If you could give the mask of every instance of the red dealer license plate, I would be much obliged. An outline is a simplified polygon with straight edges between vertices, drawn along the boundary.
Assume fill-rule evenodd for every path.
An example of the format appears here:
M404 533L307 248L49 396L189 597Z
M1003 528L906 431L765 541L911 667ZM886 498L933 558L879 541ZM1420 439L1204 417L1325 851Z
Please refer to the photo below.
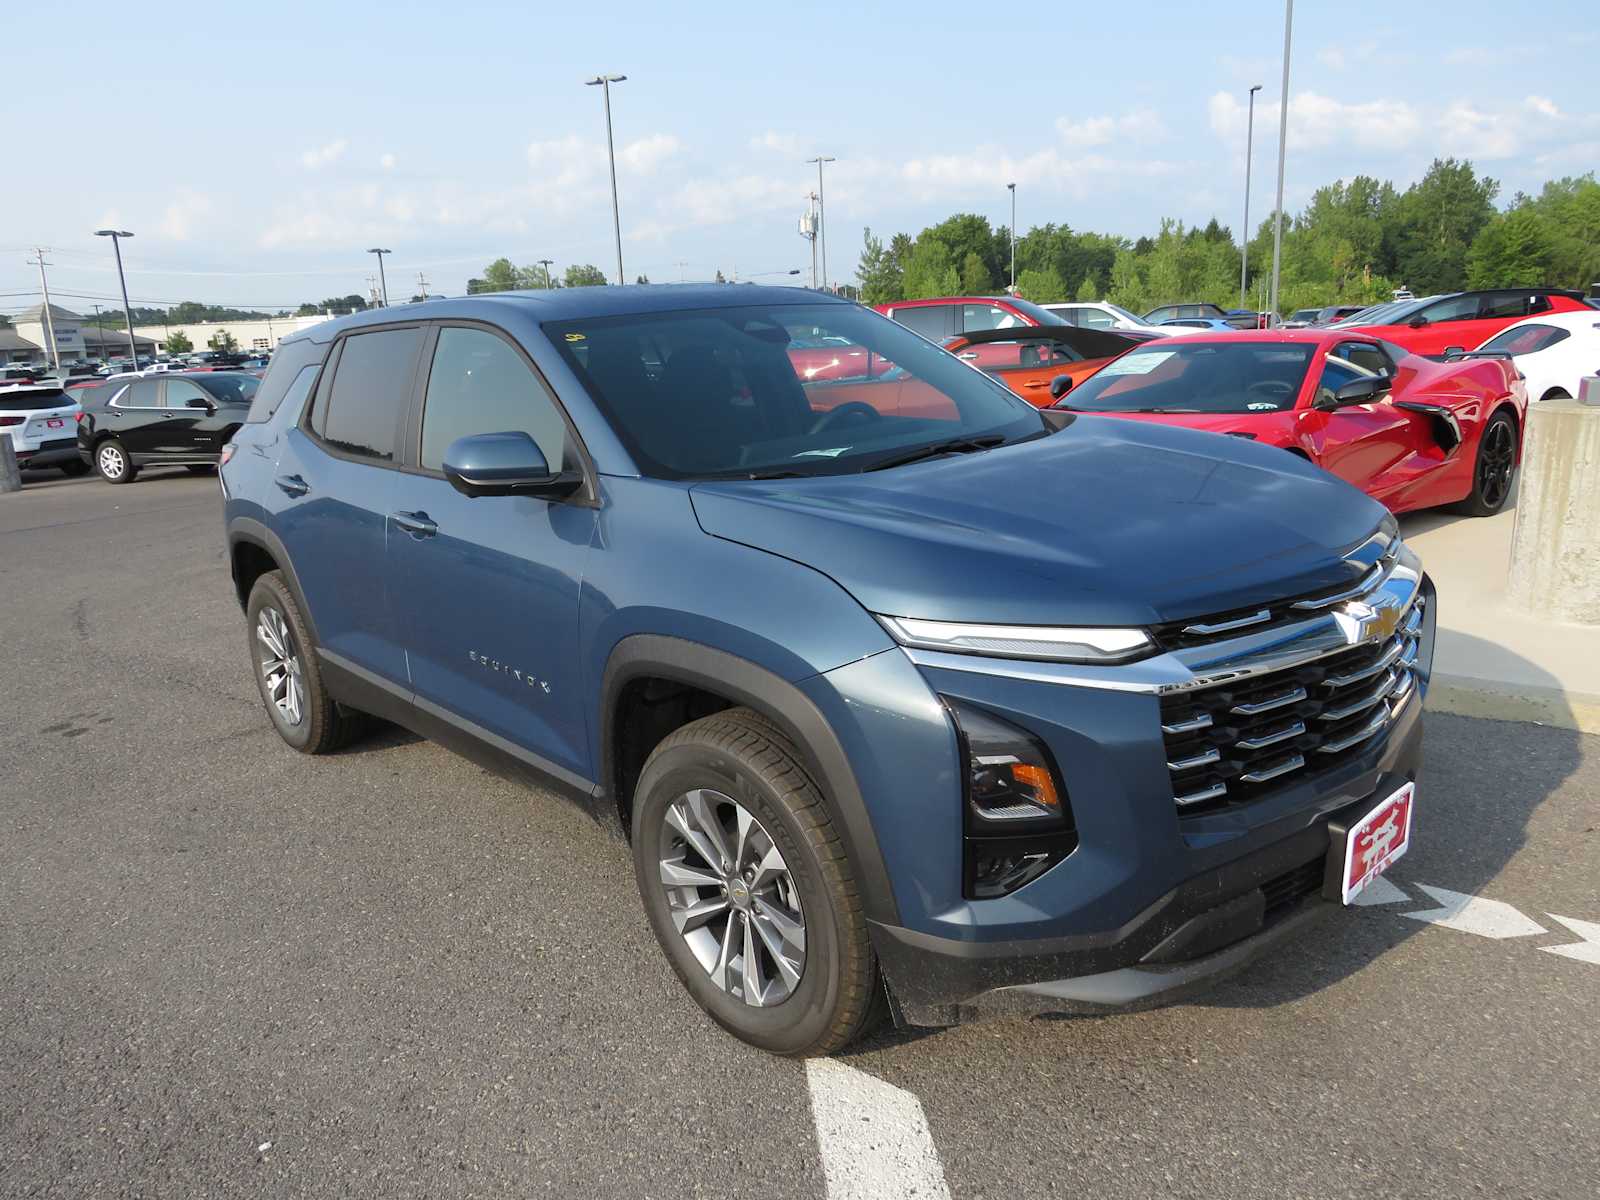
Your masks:
M46 421L47 427L53 429L64 427L64 420L60 418L51 418Z
M1408 783L1370 811L1345 832L1342 848L1336 839L1333 848L1335 854L1342 852L1342 870L1340 876L1340 894L1342 902L1347 905L1406 852L1410 841L1415 783Z

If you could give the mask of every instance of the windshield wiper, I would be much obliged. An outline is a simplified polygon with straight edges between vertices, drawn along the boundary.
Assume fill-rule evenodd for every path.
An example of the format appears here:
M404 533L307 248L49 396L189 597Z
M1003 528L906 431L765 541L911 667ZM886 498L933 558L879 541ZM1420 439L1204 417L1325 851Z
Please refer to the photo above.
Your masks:
M806 477L814 473L787 469L775 469L771 470L753 472L741 477L753 480L767 480Z
M1147 414L1202 414L1204 410L1189 408L1156 407L1126 410L1124 411Z
M891 468L953 453L969 453L987 449L1000 445L1006 440L1004 435L993 434L967 438L956 438L932 444L879 460L865 467L863 471L874 471Z

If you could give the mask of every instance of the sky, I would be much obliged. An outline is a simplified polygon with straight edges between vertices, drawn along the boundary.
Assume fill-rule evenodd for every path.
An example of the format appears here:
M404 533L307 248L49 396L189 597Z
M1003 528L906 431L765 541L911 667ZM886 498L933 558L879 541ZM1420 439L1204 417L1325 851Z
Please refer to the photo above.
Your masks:
M886 237L968 210L1010 224L1009 182L1016 182L1018 227L1050 222L1136 238L1166 218L1241 226L1247 89L1257 83L1251 224L1272 209L1285 16L1281 0L985 8L967 3L486 3L212 2L130 10L125 4L15 5L6 18L9 53L1 89L11 136L0 192L0 313L38 302L32 246L45 245L57 303L81 312L117 289L109 242L92 232L110 225L136 233L123 249L134 303L202 302L275 309L367 289L375 245L386 247L391 298L409 297L422 273L431 293L455 294L494 257L615 268L601 94L582 82L600 72L629 76L612 90L625 270L658 282L725 275L775 282L811 261L797 225L817 176L805 159L830 154L825 183L828 277L850 276L867 227ZM1600 92L1593 87L1600 23L1596 0L1547 0L1537 5L1301 0L1295 14L1285 201L1291 213L1321 184L1362 173L1408 185L1438 156L1466 157L1502 184L1501 201L1553 178L1600 169Z

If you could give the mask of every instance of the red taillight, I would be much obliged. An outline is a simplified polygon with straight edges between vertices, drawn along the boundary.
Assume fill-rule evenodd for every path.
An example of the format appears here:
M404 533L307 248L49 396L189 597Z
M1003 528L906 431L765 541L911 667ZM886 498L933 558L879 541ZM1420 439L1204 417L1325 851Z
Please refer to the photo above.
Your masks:
M74 414L75 421L81 424L85 419L87 415L84 411L80 410Z
M230 442L223 446L220 454L219 467L225 465L231 460L236 448L234 444Z
M0 416L0 427L10 427L20 425L24 423L26 418L22 416Z

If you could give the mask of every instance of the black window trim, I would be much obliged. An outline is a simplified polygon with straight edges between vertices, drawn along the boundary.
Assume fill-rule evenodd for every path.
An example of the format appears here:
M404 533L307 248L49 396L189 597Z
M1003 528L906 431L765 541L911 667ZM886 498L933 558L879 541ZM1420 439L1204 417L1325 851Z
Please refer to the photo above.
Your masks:
M443 472L421 466L422 425L428 385L440 331L447 328L473 329L495 336L509 345L523 362L564 423L583 481L582 486L568 496L552 502L599 508L598 474L587 448L558 393L517 338L507 330L484 320L465 318L448 318L428 322L416 374L411 403L401 435L395 466L403 473L445 480Z
M164 389L163 382L158 375L147 378L127 381L120 390L107 400L106 407L126 412L148 412L163 411ZM155 405L125 405L116 402L125 393L131 392L138 384L148 382L154 387L156 401Z
M359 326L341 332L330 349L307 402L302 407L298 427L324 453L344 461L381 469L398 470L404 450L403 439L405 426L403 421L397 421L395 432L396 439L394 456L387 460L349 452L330 443L312 428L312 418L328 400L336 380L345 342L363 334L414 329L422 332L422 348L412 365L411 378L401 401L402 416L414 405L422 354L429 342L427 321L411 320Z

